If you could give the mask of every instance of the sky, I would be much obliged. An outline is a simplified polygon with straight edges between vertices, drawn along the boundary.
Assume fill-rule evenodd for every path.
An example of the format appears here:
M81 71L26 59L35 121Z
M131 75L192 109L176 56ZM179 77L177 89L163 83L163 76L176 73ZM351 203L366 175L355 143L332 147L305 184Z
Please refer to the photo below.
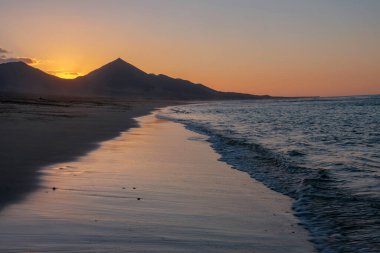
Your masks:
M134 0L63 0L0 0L0 63L21 60L48 73L67 78L83 75L119 57L148 73L163 74L204 84L218 90L282 96L324 96L380 94L380 0Z

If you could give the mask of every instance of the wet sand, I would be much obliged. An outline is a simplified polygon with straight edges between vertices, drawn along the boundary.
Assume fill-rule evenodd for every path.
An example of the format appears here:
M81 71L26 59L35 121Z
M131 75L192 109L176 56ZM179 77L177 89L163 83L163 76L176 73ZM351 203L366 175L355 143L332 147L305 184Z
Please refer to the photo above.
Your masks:
M45 167L40 183L42 187L21 202L9 206L0 213L0 252L215 252L302 253L315 252L305 230L297 225L297 219L290 213L291 199L272 191L252 179L245 173L232 169L226 164L218 160L218 156L205 141L205 137L187 130L180 124L157 119L152 116L139 117L142 127L133 128L119 137L102 143L99 148L75 161Z
M135 101L118 99L96 98L44 97L23 96L19 95L0 94L0 210L10 203L19 201L38 186L40 168L50 164L71 160L97 147L99 142L116 137L123 131L136 125L135 117L148 114L151 110L169 103L150 101Z

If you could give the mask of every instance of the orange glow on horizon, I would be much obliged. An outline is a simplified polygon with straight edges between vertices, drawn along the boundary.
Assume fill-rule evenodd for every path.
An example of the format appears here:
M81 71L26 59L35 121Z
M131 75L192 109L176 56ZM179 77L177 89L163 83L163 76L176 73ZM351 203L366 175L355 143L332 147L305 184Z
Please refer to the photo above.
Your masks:
M5 1L0 9L0 29L2 37L0 59L26 56L38 63L34 67L61 78L72 79L90 72L120 57L127 62L148 73L162 74L203 84L216 90L278 96L338 96L380 94L380 54L379 46L380 4L376 1L277 1L273 0L199 1L112 1L67 1L20 0L16 1Z
M83 76L83 74L77 72L63 71L55 71L53 72L48 72L51 74L60 78L67 79L74 79L80 76Z
M190 81L194 83L199 83L216 90L228 92L237 92L260 95L285 96L342 96L361 95L380 94L380 86L374 79L368 78L366 79L362 76L376 77L376 70L372 69L367 69L365 74L353 70L344 76L340 74L325 72L319 69L319 73L314 73L318 70L311 71L305 70L301 72L294 74L291 70L279 72L275 74L271 68L266 69L262 67L261 72L254 70L251 71L247 70L240 72L231 68L232 72L222 72L218 73L213 71L204 72L194 68L172 69L170 64L162 65L160 61L154 62L149 60L147 65L135 64L133 60L124 60L145 72L150 73L167 75L173 78L179 78ZM102 66L117 58L87 62L87 64L81 62L81 71L75 71L77 64L73 64L75 60L68 60L67 54L61 66L61 61L40 61L43 63L32 66L40 69L45 72L63 79L74 79L80 76L85 76L90 72ZM48 71L53 67L57 67L64 70Z

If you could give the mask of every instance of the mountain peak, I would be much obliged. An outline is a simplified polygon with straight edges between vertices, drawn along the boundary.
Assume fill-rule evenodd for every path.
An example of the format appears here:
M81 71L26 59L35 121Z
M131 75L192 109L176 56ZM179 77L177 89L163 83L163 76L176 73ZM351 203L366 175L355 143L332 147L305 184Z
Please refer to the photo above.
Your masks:
M88 76L90 77L97 76L95 77L99 79L101 75L103 79L105 76L109 76L107 78L117 79L124 78L122 79L127 79L132 76L138 76L142 77L143 76L145 77L147 74L143 71L139 69L131 64L125 61L121 58L118 58L113 61L112 61L105 65L89 73Z
M138 68L127 62L121 58L118 58L114 60L103 66L108 66L114 68L132 69L142 71L138 69Z
M127 62L123 60L123 59L119 57L120 58L118 58L111 62L112 63L127 63Z
M131 65L125 61L121 58L118 58L114 60L105 65L105 66L109 65L110 66L122 66Z

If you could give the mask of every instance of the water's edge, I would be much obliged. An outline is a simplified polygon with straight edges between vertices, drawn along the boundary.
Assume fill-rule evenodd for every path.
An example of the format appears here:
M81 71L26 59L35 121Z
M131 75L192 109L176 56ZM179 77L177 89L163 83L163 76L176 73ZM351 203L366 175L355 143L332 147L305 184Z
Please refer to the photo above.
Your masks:
M359 195L349 188L341 186L345 183L344 179L336 176L337 171L323 168L307 167L293 163L278 153L272 151L259 143L245 141L244 138L237 138L233 130L227 130L227 134L220 129L216 130L206 123L207 119L202 118L202 124L193 118L177 117L169 113L160 113L158 117L183 124L188 130L208 136L207 140L211 146L221 157L220 159L235 169L246 172L253 178L261 182L269 188L275 191L290 197L294 200L292 209L302 225L309 231L312 237L312 241L320 252L326 253L347 252L379 252L380 241L373 232L376 228L376 222L379 218L380 201L373 196L366 194ZM182 107L175 107L174 111L184 115L191 115L191 109L187 110ZM225 113L217 105L212 108L219 113ZM292 152L289 156L302 156L302 153ZM347 170L351 168L343 167Z

